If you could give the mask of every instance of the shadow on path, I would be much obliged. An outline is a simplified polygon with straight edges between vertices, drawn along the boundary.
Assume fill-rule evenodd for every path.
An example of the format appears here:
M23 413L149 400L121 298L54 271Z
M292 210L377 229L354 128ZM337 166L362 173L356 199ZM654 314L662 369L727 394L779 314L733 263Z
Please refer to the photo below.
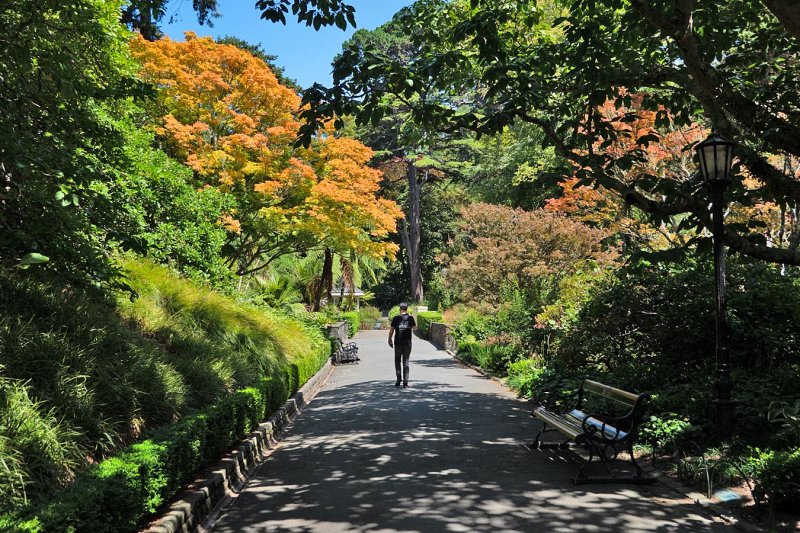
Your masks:
M532 438L537 423L531 419L528 404L515 399L497 384L417 340L412 361L412 386L408 389L394 388L392 363L384 345L384 336L359 336L362 364L337 368L333 379L299 418L282 446L264 465L216 526L214 532L343 532L347 531L444 533L448 532L695 531L720 531L729 529L702 516L694 505L655 487L604 485L575 487L569 480L577 468L569 452L530 451L521 444Z

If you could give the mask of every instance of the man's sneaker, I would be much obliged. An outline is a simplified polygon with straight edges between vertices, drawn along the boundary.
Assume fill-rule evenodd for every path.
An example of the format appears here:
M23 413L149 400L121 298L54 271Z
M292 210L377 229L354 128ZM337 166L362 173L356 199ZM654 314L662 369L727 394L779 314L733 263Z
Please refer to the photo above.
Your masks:
M404 382L403 385L404 388L407 388L408 386L408 382Z
M401 383L400 379L397 379L396 383L395 384L396 387L399 387Z

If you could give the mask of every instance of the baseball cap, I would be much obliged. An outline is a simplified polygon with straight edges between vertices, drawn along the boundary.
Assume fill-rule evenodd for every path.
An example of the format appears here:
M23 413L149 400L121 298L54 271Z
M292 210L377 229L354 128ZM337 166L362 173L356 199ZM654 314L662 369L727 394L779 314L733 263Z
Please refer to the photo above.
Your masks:
M399 304L399 308L403 310L406 310L408 308L408 304L404 302L402 302Z

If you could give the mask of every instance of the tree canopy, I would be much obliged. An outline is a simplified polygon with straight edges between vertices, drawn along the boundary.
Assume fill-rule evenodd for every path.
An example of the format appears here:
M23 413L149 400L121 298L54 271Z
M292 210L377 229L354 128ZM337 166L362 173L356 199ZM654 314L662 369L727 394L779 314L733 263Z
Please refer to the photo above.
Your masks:
M658 179L644 169L632 177L629 171L646 159L648 146L661 143L670 132L697 122L736 141L737 173L758 179L759 187L750 190L739 183L729 191L731 199L745 206L761 201L794 206L800 198L800 181L773 158L790 161L800 156L798 74L800 45L795 16L786 2L729 0L710 4L683 0L594 2L590 0L562 0L550 2L486 0L446 2L434 0L419 2L397 14L393 22L413 41L415 61L399 62L370 48L346 48L335 63L333 87L316 86L305 92L304 102L311 105L304 113L303 142L310 142L319 121L340 114L353 114L359 122L377 121L388 111L387 97L410 100L438 91L458 91L467 86L472 98L455 106L449 101L431 102L417 110L412 119L437 131L471 130L483 135L498 132L519 120L538 126L558 153L575 164L581 183L607 188L658 222L676 215L686 215L684 227L708 228L707 195L696 176L686 180ZM725 238L731 249L769 261L800 265L800 253L795 245L769 246L761 234L750 232L746 226L729 225ZM618 109L631 108L631 94L642 95L641 108L654 113L654 129L632 139L630 130L618 128L618 122L636 121L635 112L611 120L603 111L608 101ZM629 149L619 153L605 149L622 137L630 137ZM620 179L618 171L628 174L628 180ZM689 150L694 140L683 144Z
M338 137L323 129L313 145L305 150L291 147L300 125L295 116L300 100L294 91L282 85L264 61L237 46L222 44L188 33L186 42L176 42L167 38L151 43L140 37L132 40L133 56L142 61L144 78L159 87L155 129L169 153L192 168L201 184L216 188L236 198L236 203L223 220L230 233L229 257L238 274L245 274L266 268L275 258L290 253L325 247L377 257L392 256L396 245L382 240L394 229L399 210L394 203L376 196L381 173L366 166L373 152L358 141Z
M120 3L96 0L46 1L13 0L0 5L0 190L0 264L7 267L19 262L51 260L47 266L69 276L95 279L108 278L110 271L105 255L106 242L115 238L109 233L124 206L110 202L108 194L116 174L125 164L125 156L120 150L125 138L115 125L113 110L121 100L135 94L141 94L127 55L127 32L118 22Z

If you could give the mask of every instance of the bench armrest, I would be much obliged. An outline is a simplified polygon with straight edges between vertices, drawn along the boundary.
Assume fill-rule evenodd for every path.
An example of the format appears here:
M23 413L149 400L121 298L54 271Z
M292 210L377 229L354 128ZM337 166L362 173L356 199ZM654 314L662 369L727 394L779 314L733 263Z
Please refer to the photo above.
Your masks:
M561 409L554 409L558 403L565 404L569 400L576 399L578 394L577 391L567 394L561 394L551 391L542 391L537 397L535 401L537 406L543 408L548 411L562 414L571 411L575 402L569 402L570 407L565 407Z
M627 438L630 433L629 431L625 431L619 427L630 420L630 416L612 417L601 414L587 414L582 422L582 429L585 434L590 435L594 438L605 442L612 443L621 441Z

